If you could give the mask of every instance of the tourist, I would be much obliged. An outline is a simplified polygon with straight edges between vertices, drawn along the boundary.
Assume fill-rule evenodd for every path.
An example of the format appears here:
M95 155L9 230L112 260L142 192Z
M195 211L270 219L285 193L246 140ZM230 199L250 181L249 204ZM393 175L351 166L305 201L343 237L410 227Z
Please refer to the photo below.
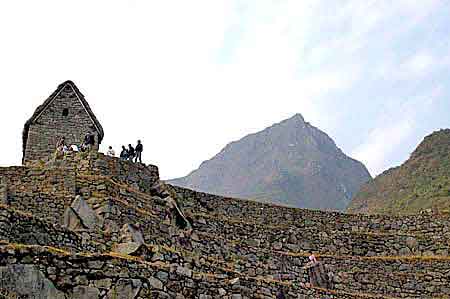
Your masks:
M132 162L134 157L135 157L135 150L130 143L128 146L128 160Z
M60 138L56 145L56 149L54 155L54 160L56 160L64 157L65 138L65 137L64 136Z
M120 159L125 161L126 160L128 159L128 150L124 147L126 146L122 145L122 150L120 154Z
M306 269L309 277L311 287L317 287L327 289L333 289L333 275L332 271L321 262L317 261L316 257L313 254L309 256L309 261L304 268Z
M143 146L140 139L139 141L138 139L137 144L135 148L135 154L136 154L135 158L135 162L136 164L138 159L139 159L139 163L142 163L142 159L141 159L143 148Z
M62 148L62 152L65 154L69 152L69 147L68 146L64 144Z
M115 157L115 152L112 147L113 146L109 146L109 148L107 152L107 156L114 157Z
M64 145L65 147L65 137L63 136L57 143L56 148L57 150L62 152L63 150Z
M86 150L90 151L92 149L95 144L95 134L90 132L85 135L84 142L83 147L84 145L84 150Z
M317 260L314 254L313 254L309 256L309 259L312 264L318 263L317 262Z

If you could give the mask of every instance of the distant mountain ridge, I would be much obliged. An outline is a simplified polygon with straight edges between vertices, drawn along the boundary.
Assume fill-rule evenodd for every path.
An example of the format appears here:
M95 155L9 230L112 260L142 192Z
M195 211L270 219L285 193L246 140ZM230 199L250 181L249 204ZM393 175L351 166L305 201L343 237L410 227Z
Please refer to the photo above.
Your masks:
M198 169L193 171L185 177L168 181L172 184L196 190L221 195L244 198L249 198L261 201L296 207L329 210L342 210L346 208L352 197L364 183L371 179L370 174L362 163L346 156L328 135L306 122L299 113L292 117L256 133L247 136L229 144L219 153L211 159L202 163Z
M400 166L388 170L363 186L358 194L356 194L349 207L347 212L356 213L404 214L416 213L422 210L431 208L442 209L450 209L450 129L445 129L433 133L425 138L411 155L409 159Z

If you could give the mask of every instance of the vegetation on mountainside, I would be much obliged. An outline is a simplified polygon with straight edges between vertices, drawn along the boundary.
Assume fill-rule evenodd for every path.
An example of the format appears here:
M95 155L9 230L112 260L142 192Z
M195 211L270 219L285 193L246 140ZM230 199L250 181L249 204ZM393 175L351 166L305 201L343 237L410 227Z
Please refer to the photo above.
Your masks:
M410 158L402 165L384 172L373 180L363 186L359 193L353 199L348 209L348 212L360 212L390 214L408 214L415 213L421 210L428 209L445 210L450 208L450 129L437 131L426 137L412 154Z

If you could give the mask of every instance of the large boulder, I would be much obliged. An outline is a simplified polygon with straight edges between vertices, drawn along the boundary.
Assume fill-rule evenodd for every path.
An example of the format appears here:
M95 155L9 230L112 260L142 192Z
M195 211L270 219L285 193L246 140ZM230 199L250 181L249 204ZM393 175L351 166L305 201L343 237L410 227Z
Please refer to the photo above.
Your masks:
M140 228L137 226L133 224L124 224L121 229L120 231L120 235L119 242L124 243L130 242L134 242L139 244L143 244L145 243L143 235Z
M56 289L53 283L44 276L44 274L32 265L13 264L1 267L0 268L0 289L5 290L9 293L11 298L22 297L27 298L44 299L48 298L63 299L65 298L64 293Z
M142 247L145 247L145 245L134 242L128 242L126 243L121 243L117 244L113 247L113 251L124 255L134 255L139 251L140 251Z
M63 226L67 227L68 229L75 230L84 229L86 228L83 224L82 220L74 210L70 207L68 207L65 212L63 218Z
M66 227L74 229L83 228L93 229L102 225L101 220L95 212L87 203L82 197L78 195L72 203L71 206L66 209L64 216L64 224Z
M145 244L145 241L141 229L137 225L131 224L124 224L120 230L119 243L114 246L113 250L118 253L127 255L140 256L144 258L151 256L151 252L150 251Z

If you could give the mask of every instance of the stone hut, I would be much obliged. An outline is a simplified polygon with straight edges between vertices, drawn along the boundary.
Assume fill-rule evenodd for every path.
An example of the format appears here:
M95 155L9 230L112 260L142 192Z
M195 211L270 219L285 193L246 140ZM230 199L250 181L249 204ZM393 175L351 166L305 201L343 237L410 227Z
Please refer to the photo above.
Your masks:
M89 106L83 95L72 81L66 81L58 86L58 87L42 105L38 107L30 119L25 124L23 132L23 155L22 162L24 165L31 161L42 160L46 160L55 150L58 140L64 136L67 144L69 145L73 144L80 145L84 137L88 133L94 133L95 137L95 147L96 151L104 136L103 128Z

